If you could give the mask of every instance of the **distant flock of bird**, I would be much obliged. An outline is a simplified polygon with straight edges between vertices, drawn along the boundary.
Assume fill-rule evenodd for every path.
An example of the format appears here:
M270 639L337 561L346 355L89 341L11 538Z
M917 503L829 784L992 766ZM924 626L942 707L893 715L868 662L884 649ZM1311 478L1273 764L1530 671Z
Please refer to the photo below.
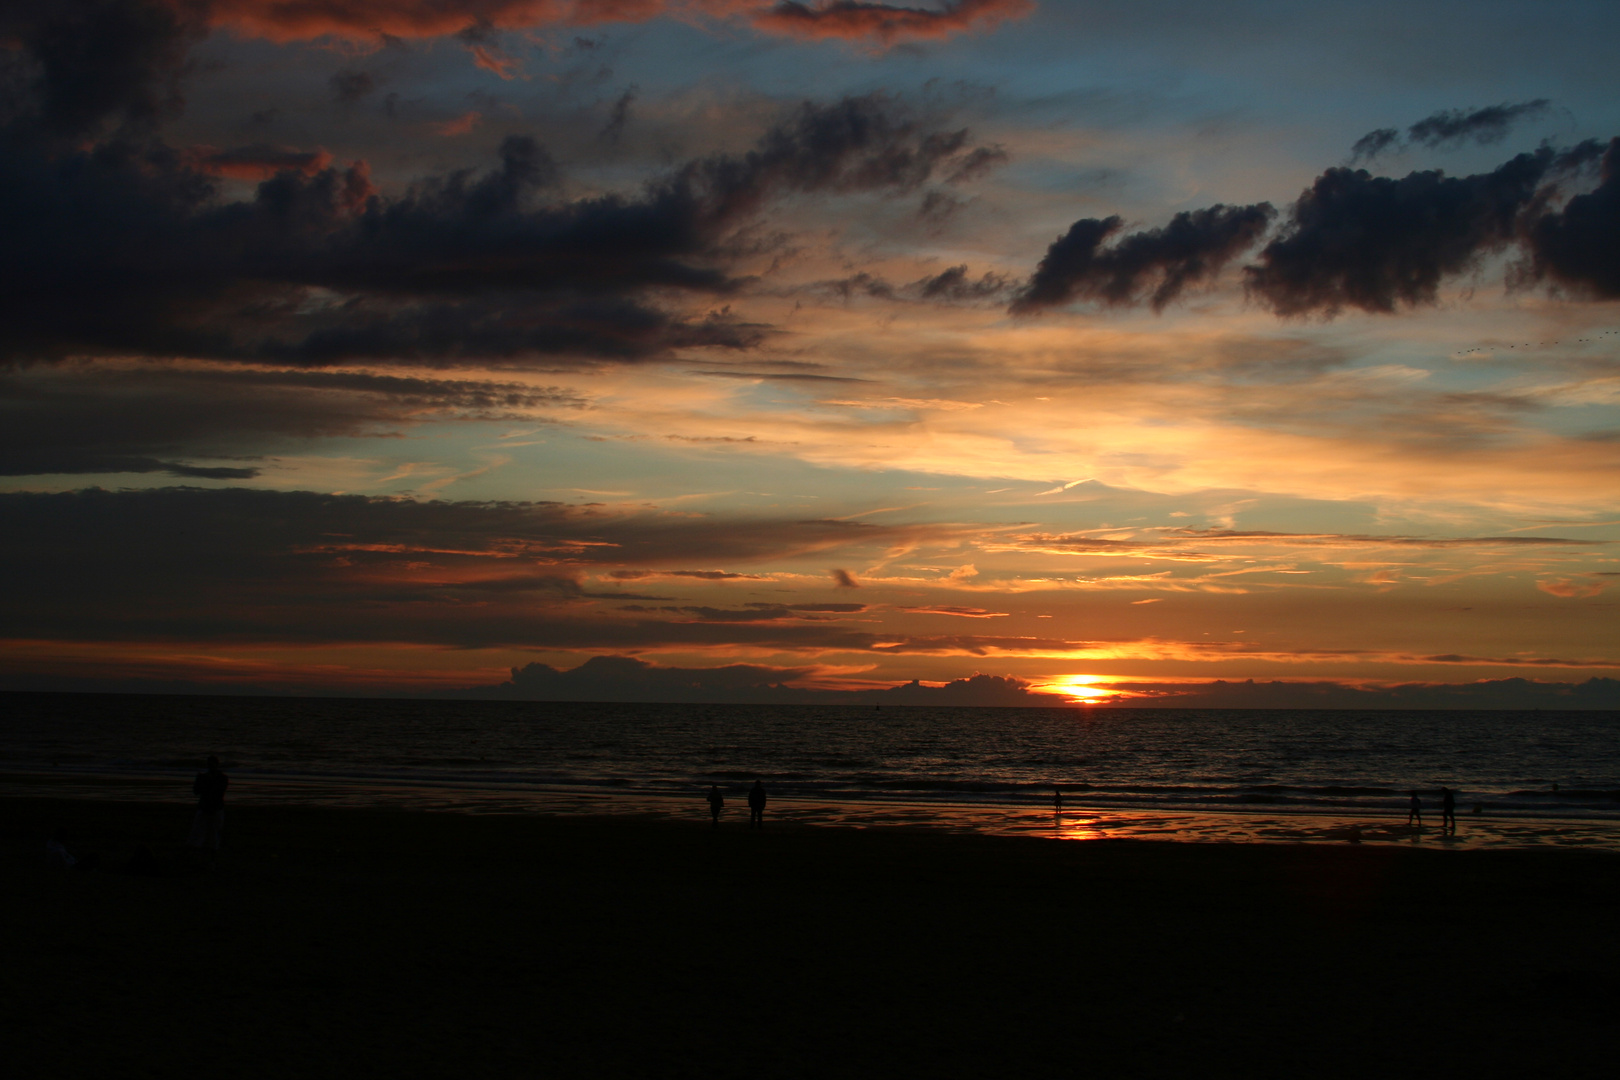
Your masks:
M1601 331L1597 337L1572 339L1571 343L1594 343L1599 341L1604 337L1620 334L1620 330L1611 330ZM1525 343L1518 345L1506 345L1506 349L1554 346L1563 344L1562 340L1553 342ZM1464 356L1472 354L1489 354L1499 349L1482 348L1475 347L1464 351L1458 354Z

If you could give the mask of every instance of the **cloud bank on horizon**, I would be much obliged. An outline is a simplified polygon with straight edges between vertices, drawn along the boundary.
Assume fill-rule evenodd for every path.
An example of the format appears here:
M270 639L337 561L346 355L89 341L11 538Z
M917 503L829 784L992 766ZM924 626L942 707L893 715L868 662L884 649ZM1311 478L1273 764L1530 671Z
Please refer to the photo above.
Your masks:
M1601 701L1620 660L1612 624L1620 570L1620 116L1591 27L1620 19L1602 4L1503 5L1479 27L1478 60L1516 34L1558 45L1561 64L1520 63L1510 81L1403 52L1430 14L1374 5L1306 72L1327 17L1238 4L1216 25L1193 3L1042 5L1023 0L899 4L736 0L22 0L0 13L0 262L0 542L6 566L0 685L596 695L602 677L636 693L1000 704L1071 700L1429 702Z

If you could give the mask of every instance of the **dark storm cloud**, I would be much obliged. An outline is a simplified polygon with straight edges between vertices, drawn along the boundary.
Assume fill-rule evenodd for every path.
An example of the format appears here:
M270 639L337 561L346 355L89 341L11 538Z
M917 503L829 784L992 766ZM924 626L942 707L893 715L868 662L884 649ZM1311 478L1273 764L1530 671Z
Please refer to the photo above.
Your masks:
M367 96L376 88L376 82L372 75L365 71L346 69L333 75L329 81L334 99L343 104L351 104Z
M1410 126L1406 134L1410 141L1430 147L1469 141L1485 144L1498 142L1504 139L1513 123L1521 119L1543 115L1551 104L1546 98L1514 104L1507 103L1471 110L1441 110Z
M1010 158L1005 148L998 146L978 147L963 156L949 171L944 178L949 183L964 183L980 177L995 168L1008 162Z
M0 162L0 261L31 272L0 297L0 359L23 360L99 354L152 355L330 364L350 359L394 359L428 364L541 356L632 360L686 347L749 348L767 331L720 315L695 319L672 316L650 298L650 289L716 295L732 290L725 239L776 199L791 195L909 192L974 154L966 129L942 131L916 119L894 98L872 95L827 104L804 103L764 133L751 151L694 159L647 184L640 192L567 200L556 193L557 164L535 140L514 135L501 143L497 168L426 178L393 199L377 194L363 164L313 169L314 159L267 147L199 154L121 141L47 156L13 143ZM252 201L222 203L198 163L263 169L290 165L260 185Z
M714 668L664 667L626 656L598 656L571 670L559 670L540 663L512 669L512 679L497 686L472 688L464 692L445 692L437 696L520 700L862 705L924 705L970 707L1007 707L1058 706L1066 703L1061 698L1029 691L1028 684L1013 678L978 674L936 687L924 686L918 681L882 690L845 691L825 690L792 685L815 676L814 668L789 668L740 664Z
M1282 315L1335 314L1347 307L1380 314L1434 302L1442 279L1473 269L1483 255L1502 250L1515 240L1521 212L1532 204L1546 175L1560 162L1557 152L1546 148L1520 155L1489 173L1450 178L1438 171L1415 172L1397 180L1347 168L1328 169L1293 205L1282 233L1261 251L1257 264L1246 268L1249 293Z
M917 213L918 219L936 229L941 227L966 205L967 202L941 190L931 190L926 193Z
M637 87L631 86L614 103L607 122L599 133L599 138L610 143L618 143L631 119L633 106L637 98Z
M729 609L700 605L669 605L654 607L635 605L622 607L618 610L637 613L663 613L672 615L681 621L732 623L774 622L795 619L825 622L830 614L842 614L865 610L864 605L793 605L769 603L750 603L741 608Z
M1401 178L1376 176L1364 169L1329 168L1290 206L1281 228L1244 269L1248 294L1282 316L1331 316L1347 308L1382 314L1435 302L1443 281L1476 270L1487 256L1526 246L1530 266L1511 275L1514 281L1539 276L1602 299L1620 295L1620 268L1613 252L1620 249L1620 151L1591 139L1565 151L1549 147L1521 154L1488 173L1453 178L1438 170L1413 172ZM1123 227L1120 218L1080 219L1051 247L1009 310L1026 315L1081 299L1113 306L1148 304L1159 311L1189 287L1212 279L1226 263L1262 238L1273 212L1269 203L1246 207L1216 207L1179 214L1166 227L1132 234L1107 246ZM1480 109L1448 127L1436 120L1426 129L1437 139L1446 131L1488 132L1499 112ZM1602 180L1595 191L1579 193L1580 177L1602 157ZM960 284L943 275L920 285L943 291ZM1367 136L1367 147L1395 138L1391 129ZM1516 116L1534 111L1532 103L1502 108Z
M1082 647L1059 638L889 635L837 621L860 605L818 602L814 590L802 601L727 609L617 611L610 602L660 598L584 585L589 571L675 563L698 556L737 562L915 542L923 532L835 521L709 520L648 513L627 515L555 503L444 503L293 492L172 488L145 491L0 494L0 638L87 640L198 639L305 642L416 642L456 647L492 646L616 650L664 646L984 655L997 651Z
M656 567L697 555L730 561L790 557L841 548L891 544L920 537L920 530L829 520L729 520L618 513L554 502L420 502L395 498L236 489L214 490L173 488L143 491L86 491L55 494L14 493L0 495L0 518L5 524L9 556L21 556L27 544L39 558L105 561L106 537L118 534L117 556L156 573L159 566L254 579L306 564L324 566L336 559L355 564L407 558L443 561L442 569L474 569L467 577L510 577L519 559L574 569Z
M71 447L30 446L18 449L0 445L0 476L42 475L133 474L164 473L178 478L227 480L255 478L262 471L256 467L199 466L138 456L98 453L91 449Z
M924 299L959 303L995 299L1005 294L1010 287L1010 283L1005 276L992 272L985 272L976 280L969 280L967 264L961 264L914 283L911 287Z
M1178 214L1164 227L1132 233L1107 248L1103 245L1123 228L1121 218L1081 219L1051 246L1022 294L1012 303L1012 312L1031 313L1079 299L1117 306L1149 302L1156 312L1178 298L1186 289L1210 281L1226 263L1259 240L1275 212L1268 202L1250 206L1217 206Z
M1604 299L1620 298L1620 137L1611 141L1603 155L1601 184L1593 191L1570 198L1562 210L1542 216L1530 229L1529 242L1536 269L1559 283Z
M460 380L294 370L190 370L148 367L138 370L99 369L92 380L48 368L0 377L0 475L160 473L192 478L237 479L254 476L260 468L253 460L213 465L186 464L184 458L246 459L285 444L316 437L378 434L426 419L533 419L533 409L576 408L584 402L557 389L485 380Z
M1014 285L1006 276L991 271L984 272L976 279L969 278L967 264L962 264L904 285L897 285L867 271L861 271L844 278L818 281L798 288L847 302L860 297L867 297L886 301L919 300L934 303L964 304L1003 299Z
M107 127L145 127L181 109L180 81L190 45L205 33L201 3L161 3L150 0L8 0L0 9L0 112L0 122L28 135L56 139L71 139L94 134Z
M1359 139L1352 145L1351 162L1370 159L1400 144L1400 132L1393 128L1382 128L1370 132Z
M1396 128L1377 129L1360 138L1352 148L1352 162L1370 159L1388 150L1414 144L1433 149L1455 146L1468 142L1484 145L1501 142L1518 120L1544 115L1550 108L1549 99L1537 99L1514 104L1507 103L1476 109L1440 110L1413 124L1406 131L1404 140Z

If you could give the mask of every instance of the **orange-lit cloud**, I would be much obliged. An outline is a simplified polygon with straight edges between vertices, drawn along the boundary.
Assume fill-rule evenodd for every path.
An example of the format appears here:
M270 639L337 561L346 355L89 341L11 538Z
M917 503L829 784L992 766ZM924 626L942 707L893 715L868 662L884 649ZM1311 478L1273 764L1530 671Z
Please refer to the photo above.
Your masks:
M482 114L477 111L468 111L453 119L432 125L434 132L440 136L453 137L466 134L473 130L482 119Z
M960 33L991 29L1005 20L1022 18L1034 10L1033 0L944 0L936 8L840 0L813 0L809 2L780 2L770 6L756 5L748 16L752 24L767 31L819 38L875 39L887 43L902 40L948 37Z
M482 45L475 45L470 48L476 66L491 73L504 80L510 80L515 78L522 65L520 59L509 56L497 49Z
M186 160L198 171L218 176L246 180L264 180L286 170L312 177L332 164L332 155L323 149L308 151L265 144L254 145L224 150L206 146L191 147L186 153Z
M1588 598L1597 596L1606 588L1608 583L1588 580L1584 581L1566 579L1538 580L1536 585L1539 590L1550 595L1563 598Z
M944 0L932 6L854 2L850 0L769 3L758 0L214 0L209 13L215 25L285 43L327 35L374 41L381 33L400 38L427 38L455 34L473 27L512 30L549 26L586 26L620 22L640 23L659 18L740 20L765 32L812 38L867 39L887 43L990 30L1006 20L1022 18L1034 10L1033 0Z

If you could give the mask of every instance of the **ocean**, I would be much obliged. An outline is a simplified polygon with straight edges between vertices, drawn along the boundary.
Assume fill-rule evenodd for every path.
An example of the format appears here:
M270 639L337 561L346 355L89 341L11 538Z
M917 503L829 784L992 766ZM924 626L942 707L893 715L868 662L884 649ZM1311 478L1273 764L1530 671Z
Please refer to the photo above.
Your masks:
M1554 821L1620 825L1620 715L1612 712L1183 710L1110 708L1035 709L690 705L43 694L5 694L6 723L0 727L0 770L11 793L183 799L204 755L218 753L232 778L232 801L498 811L521 808L702 814L701 795L714 783L738 800L755 779L765 782L776 815L848 823L943 824L1000 831L1028 831L1049 819L1056 786L1072 821L1190 822L1218 815L1248 823L1332 818L1340 821L1403 822L1410 792L1417 791L1437 822L1440 786L1456 791L1459 815L1527 836Z

